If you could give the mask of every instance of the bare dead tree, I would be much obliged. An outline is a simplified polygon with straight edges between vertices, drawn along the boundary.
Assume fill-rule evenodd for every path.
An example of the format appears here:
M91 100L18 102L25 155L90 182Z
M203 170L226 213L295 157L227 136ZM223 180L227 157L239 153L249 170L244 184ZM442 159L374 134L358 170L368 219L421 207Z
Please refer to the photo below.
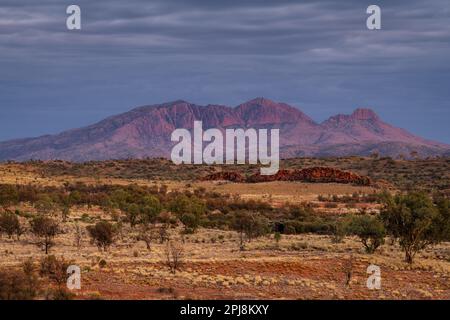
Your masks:
M353 273L353 257L354 256L350 255L349 259L345 261L344 265L345 279L345 286L348 287L350 286L351 281Z
M137 237L136 235L136 240L145 242L148 251L152 250L151 249L151 244L157 237L156 233L155 228L147 225L142 225L139 230Z
M163 223L159 228L158 230L160 242L161 244L165 242L165 241L169 241L168 225L165 223Z
M78 250L80 250L83 242L83 239L85 235L84 229L79 225L77 223L75 226L75 234L74 238L75 242L75 246L76 246Z
M169 268L171 272L175 274L176 272L181 266L183 262L184 254L184 248L182 244L183 243L178 242L168 241L165 250L166 260L166 264Z

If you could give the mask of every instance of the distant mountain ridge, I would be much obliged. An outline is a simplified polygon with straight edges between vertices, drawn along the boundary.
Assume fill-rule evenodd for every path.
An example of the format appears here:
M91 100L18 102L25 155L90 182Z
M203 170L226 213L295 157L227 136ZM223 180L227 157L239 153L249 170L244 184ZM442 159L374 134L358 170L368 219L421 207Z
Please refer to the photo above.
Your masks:
M0 161L11 160L23 161L33 159L47 160L58 159L78 162L96 160L155 157L168 157L173 144L170 140L171 132L178 128L192 129L194 120L202 120L204 129L215 127L224 130L228 128L280 128L280 151L282 157L311 156L337 156L360 155L365 156L375 153L387 156L408 155L416 151L420 157L449 154L450 145L424 139L383 122L373 110L358 108L350 115L338 114L321 123L317 123L297 108L284 103L278 103L265 98L257 98L235 107L216 105L201 106L180 100L168 103L139 107L127 112L107 118L95 124L82 128L69 130L59 134L0 142Z

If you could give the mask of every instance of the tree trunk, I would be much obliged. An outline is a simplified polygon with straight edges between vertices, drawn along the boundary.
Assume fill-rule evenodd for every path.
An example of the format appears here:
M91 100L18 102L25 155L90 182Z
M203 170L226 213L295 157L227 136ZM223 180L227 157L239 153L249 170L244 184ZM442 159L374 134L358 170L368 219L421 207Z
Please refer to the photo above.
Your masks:
M405 249L405 261L410 264L414 263L413 262L414 253L413 253L411 249Z
M243 232L241 232L240 235L240 250L243 251L244 249L244 239Z

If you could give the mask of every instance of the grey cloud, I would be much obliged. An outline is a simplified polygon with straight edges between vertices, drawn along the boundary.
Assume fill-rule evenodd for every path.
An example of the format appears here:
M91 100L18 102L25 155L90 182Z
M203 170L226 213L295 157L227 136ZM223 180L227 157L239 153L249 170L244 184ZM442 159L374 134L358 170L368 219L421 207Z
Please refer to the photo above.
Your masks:
M376 1L382 8L383 30L374 33L365 29L365 10L371 1L362 0L341 1L249 0L136 0L132 1L52 0L1 0L0 10L0 111L3 116L0 122L6 128L25 112L52 110L55 120L70 127L82 125L139 104L153 103L181 98L195 102L232 104L261 95L298 105L319 120L333 113L349 111L362 104L370 105L387 117L412 130L417 129L426 136L450 142L447 126L421 127L420 119L424 111L441 110L448 118L450 93L444 88L449 82L450 32L450 13L448 0L418 1ZM74 2L82 7L83 29L80 33L65 30L65 7ZM25 135L12 128L0 130L0 138ZM393 112L398 109L411 110L411 119L402 119ZM61 129L50 122L42 126L40 133ZM61 121L65 113L75 115L79 122ZM70 99L74 90L82 95ZM95 104L97 112L91 109Z

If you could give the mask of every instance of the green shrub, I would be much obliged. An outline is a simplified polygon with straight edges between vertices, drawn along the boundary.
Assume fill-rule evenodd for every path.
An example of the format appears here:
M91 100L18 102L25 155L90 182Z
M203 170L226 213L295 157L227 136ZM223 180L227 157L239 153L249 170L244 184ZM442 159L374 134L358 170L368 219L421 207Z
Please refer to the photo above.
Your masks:
M106 221L102 221L92 226L88 226L87 229L88 232L93 241L98 247L101 250L107 251L107 250L115 241L116 232L113 225Z
M59 225L57 221L45 216L39 216L31 221L31 230L34 235L39 239L36 245L43 247L46 255L48 253L49 249L55 245L54 241L54 237L60 232Z
M368 215L357 216L351 217L348 226L348 233L353 234L359 237L364 246L367 253L374 253L378 247L384 243L384 239L386 232L383 224L381 220L377 217L372 216Z
M71 263L65 260L63 257L59 259L53 255L49 255L51 256L47 256L41 260L39 272L41 276L46 277L50 280L54 282L60 287L66 282L68 277L67 270Z
M17 215L9 211L5 211L7 212L3 212L0 216L0 232L3 233L7 234L10 239L14 235L16 235L18 239L20 236L24 231L24 230L21 226L20 222Z
M445 209L445 205L441 208L435 205L430 197L424 193L420 192L413 192L406 194L400 194L393 197L387 197L385 206L381 213L387 232L395 238L399 240L399 243L405 253L405 262L412 263L417 252L432 244L438 243L448 236L446 224L448 224L448 210Z

